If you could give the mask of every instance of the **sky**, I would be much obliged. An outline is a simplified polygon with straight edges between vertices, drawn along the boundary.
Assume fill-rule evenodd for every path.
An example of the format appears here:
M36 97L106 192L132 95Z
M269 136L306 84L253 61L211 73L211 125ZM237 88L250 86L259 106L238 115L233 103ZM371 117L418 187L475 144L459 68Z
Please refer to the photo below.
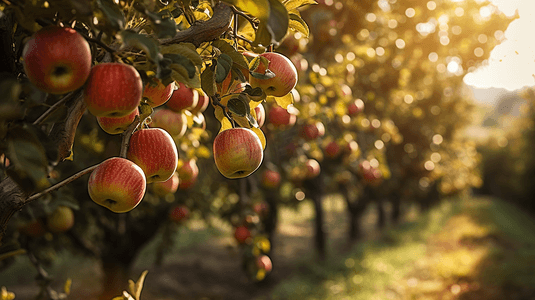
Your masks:
M513 21L509 26L505 32L505 40L493 49L486 64L475 71L466 75L464 78L465 83L476 88L504 88L511 91L520 89L527 86L535 86L535 0L489 0L494 4L503 12L507 15L512 16L517 9L520 17Z

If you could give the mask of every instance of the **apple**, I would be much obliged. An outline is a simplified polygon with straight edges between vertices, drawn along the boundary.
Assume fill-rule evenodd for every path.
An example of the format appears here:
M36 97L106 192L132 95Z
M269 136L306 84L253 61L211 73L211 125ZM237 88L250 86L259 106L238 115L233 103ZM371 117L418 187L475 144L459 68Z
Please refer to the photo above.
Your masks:
M44 226L42 221L38 219L36 219L30 222L26 223L25 223L18 227L19 232L20 232L25 235L31 237L38 237L43 236L46 232L45 226Z
M313 178L319 175L321 170L320 167L320 165L318 161L314 159L309 159L305 162L306 174L306 178L309 179Z
M108 117L120 117L128 115L139 106L143 91L142 81L139 74L135 68L129 65L120 63L101 63L92 68L84 90L84 99L91 114L99 117L103 116Z
M180 181L178 174L175 172L168 180L161 182L154 182L152 185L152 189L155 194L162 197L166 196L168 194L172 194L176 192L178 188Z
M262 254L256 258L256 265L260 270L264 270L268 273L271 272L272 268L272 262L270 258L266 255L264 254Z
M268 79L261 79L254 77L251 73L249 76L249 83L254 88L261 87L267 95L281 97L286 95L296 86L298 78L297 71L292 62L285 56L281 54L273 52L268 52L258 55L266 58L270 63L266 66L262 61L253 72L265 74L267 68L275 74L275 77Z
M342 150L338 142L334 141L331 141L326 145L325 150L324 152L327 157L333 159L337 157L341 154L341 150Z
M148 183L161 181L165 181L172 177L177 167L178 161L178 151L171 135L166 131L160 128L140 129L132 134L127 152L127 158L139 166L144 172Z
M72 228L74 224L74 214L71 208L66 206L58 206L53 213L47 216L46 223L47 227L51 232L56 233L60 233L65 232Z
M87 41L75 30L71 28L52 26L47 26L36 32L25 45L22 53L24 70L30 82L40 89L48 93L55 94L63 94L77 89L83 86L87 79L90 73L92 60L90 47Z
M361 99L357 99L353 101L347 106L347 109L348 115L352 116L356 115L360 113L364 110L364 103Z
M138 165L127 159L119 157L112 157L99 164L97 168L91 173L88 183L88 191L91 198L94 202L109 209L114 212L119 213L128 212L137 206L143 198L146 190L146 178L143 171Z
M123 117L116 117L118 118L110 117L96 117L98 123L102 130L111 135L120 134L124 132L128 127L135 119L135 117L139 115L139 111L140 110L136 109L129 114Z
M175 223L179 223L178 224L183 222L189 218L190 212L187 206L183 205L177 205L172 208L169 213L169 219Z
M145 85L143 92L142 97L152 108L157 107L162 105L168 101L173 93L174 89L174 82L165 86L159 79L155 78L150 82Z
M313 140L324 135L325 133L325 129L323 123L319 122L316 122L316 123L304 125L301 131L300 135L307 140Z
M247 227L243 226L239 226L235 228L234 235L235 238L239 244L244 244L250 242L251 238L251 233Z
M215 138L213 144L213 154L216 166L220 173L224 176L231 179L247 177L258 169L263 159L263 149L261 141L253 130L246 128L230 128L219 133Z
M264 106L263 107L262 103L259 103L254 109L256 117L256 120L258 124L258 127L262 127L265 122L266 116L266 114Z
M266 169L262 174L262 176L261 181L263 186L269 189L274 189L278 187L280 185L281 177L280 173L274 170Z
M199 171L197 164L195 159L190 159L184 163L177 171L180 179L179 189L183 190L191 188L196 182Z
M210 102L210 98L205 94L203 93L199 93L199 96L198 101L196 106L191 109L191 111L193 115L198 115L196 114L200 113L204 112L207 108Z
M182 112L176 112L169 109L162 108L155 111L152 116L152 123L150 123L150 127L154 127L161 128L168 132L172 136L178 138L182 137L186 133L187 127L187 119L186 115Z
M199 94L197 90L190 88L186 87L184 83L178 83L178 89L175 90L171 96L171 98L166 102L166 106L170 109L176 112L180 112L185 109L192 109L197 106L199 99Z
M290 126L294 124L295 124L296 120L297 119L295 115L291 114L285 109L277 105L278 106L273 106L269 111L268 115L269 121L272 124L276 127L283 126Z

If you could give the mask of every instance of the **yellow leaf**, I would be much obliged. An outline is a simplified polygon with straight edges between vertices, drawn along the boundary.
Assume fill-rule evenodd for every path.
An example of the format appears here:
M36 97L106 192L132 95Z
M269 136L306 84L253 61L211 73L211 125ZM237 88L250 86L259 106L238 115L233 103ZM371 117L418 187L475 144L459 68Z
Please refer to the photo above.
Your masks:
M72 279L70 278L68 278L65 283L64 286L64 290L65 294L69 295L71 290L72 283Z
M252 130L256 133L260 140L262 144L263 149L265 149L266 145L266 139L263 133L259 128L254 128L254 127L250 129Z
M229 129L233 127L231 122L228 118L224 117L223 118L221 121L221 128L219 132L221 132L227 129Z
M262 281L265 277L266 275L266 271L263 269L259 269L256 274L256 278L258 281Z
M210 158L211 154L211 152L206 146L202 145L197 149L197 150L196 156L199 158Z
M269 0L258 0L254 1L246 0L226 0L222 2L226 2L235 6L240 10L249 14L257 18L261 21L264 21L268 19L270 11Z
M8 292L6 288L3 285L0 292L0 300L11 300L15 299L15 294L12 292Z
M222 122L222 120L225 116L223 112L223 111L222 107L218 106L215 107L215 112L214 114L217 120L220 120L218 121Z
M268 101L270 98L274 98L277 104L283 108L287 109L289 105L294 103L293 95L292 93L288 93L288 94L282 97L272 97L273 96L268 97Z

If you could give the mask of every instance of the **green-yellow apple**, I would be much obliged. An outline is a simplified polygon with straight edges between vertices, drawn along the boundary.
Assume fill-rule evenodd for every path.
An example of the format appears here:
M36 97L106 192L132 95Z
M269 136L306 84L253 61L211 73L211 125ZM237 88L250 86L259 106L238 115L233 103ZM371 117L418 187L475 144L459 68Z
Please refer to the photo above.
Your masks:
M157 107L162 105L168 101L173 93L174 89L174 82L170 83L166 87L159 79L155 78L152 81L147 83L144 88L142 97L152 108Z
M175 223L179 224L183 222L189 218L190 212L187 206L183 205L177 205L172 208L169 213L169 219Z
M46 232L45 226L44 226L42 221L38 219L23 224L18 227L19 232L27 236L34 237L38 237L43 236Z
M258 122L258 127L262 127L264 123L266 118L266 114L264 106L260 103L254 108L257 124Z
M91 198L94 202L109 209L114 212L119 213L128 212L137 206L144 197L146 189L146 178L142 169L130 160L119 157L112 157L100 163L96 169L91 174L88 183L88 191Z
M305 167L307 171L306 174L306 178L309 179L313 178L319 175L321 170L320 167L320 165L317 160L313 159L308 159L305 163Z
M261 181L263 186L270 189L274 189L278 187L280 185L281 177L280 173L274 170L266 169L262 174L262 176Z
M234 236L238 243L242 244L249 243L251 240L251 234L250 230L247 227L243 226L239 226L235 228Z
M120 117L128 115L139 106L143 91L143 85L139 74L135 68L129 65L120 63L101 63L92 68L84 90L84 99L91 114L98 117L102 116L109 117Z
M195 159L190 159L186 161L185 161L183 165L177 170L180 181L179 185L179 189L184 190L191 188L196 182L199 172L199 170Z
M297 70L291 61L285 56L281 54L273 52L268 52L258 55L266 58L270 63L266 66L262 61L253 72L265 74L267 68L275 74L275 77L267 79L261 79L254 77L251 73L249 76L249 82L252 88L261 87L267 95L279 97L287 95L296 85L298 79Z
M263 149L261 141L253 130L246 128L230 128L221 132L215 137L213 145L213 154L216 166L220 173L224 176L231 179L244 177L248 176L258 169L263 159Z
M358 114L364 110L364 103L361 99L357 99L353 101L347 106L347 111L348 115L353 116Z
M90 47L86 40L72 28L53 26L49 26L43 28L34 34L24 47L23 52L23 62L24 70L30 81L40 89L48 93L57 94L61 94L73 91L83 86L90 73L92 60Z
M314 140L319 137L323 136L325 132L325 129L323 123L319 122L314 122L316 123L312 123L306 124L302 127L300 135L305 139L311 141L309 140Z
M176 192L178 188L180 180L178 174L175 172L168 180L161 182L154 182L152 185L152 189L155 194L162 197L166 196L166 195L171 193L172 194Z
M139 166L145 173L147 183L162 181L168 180L174 173L177 167L178 161L178 151L171 135L166 131L160 128L150 128L139 130L133 133L130 139L129 146L127 152L127 158Z
M178 138L182 137L186 133L187 127L187 119L186 115L182 112L176 112L166 108L162 108L155 111L152 116L152 121L149 125L153 127L161 128L165 130L172 136Z
M96 117L98 123L102 130L109 134L115 135L116 134L120 134L124 132L128 127L135 119L135 117L139 115L139 111L140 110L136 109L129 114L123 117L116 117L118 118L110 117Z
M171 98L166 102L166 106L170 109L176 112L180 112L185 109L192 109L197 106L199 99L199 92L193 88L189 88L183 83L178 83L178 89L175 90L171 96Z
M68 231L74 224L74 214L71 208L66 206L58 206L53 213L48 216L47 215L46 224L50 232L56 233L60 233Z
M268 273L271 272L272 268L272 262L270 258L266 255L264 254L262 254L256 258L256 264L259 270L264 270Z
M287 110L277 105L274 105L269 111L268 116L269 122L275 126L275 127L286 126L290 126L294 124L295 124L297 118L294 114L290 114Z

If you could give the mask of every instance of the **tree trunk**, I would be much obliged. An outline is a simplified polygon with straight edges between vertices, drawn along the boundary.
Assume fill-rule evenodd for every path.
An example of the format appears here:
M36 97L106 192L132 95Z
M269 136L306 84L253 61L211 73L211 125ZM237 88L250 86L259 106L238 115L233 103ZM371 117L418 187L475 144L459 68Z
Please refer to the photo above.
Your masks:
M386 216L384 207L384 203L383 199L378 199L377 202L377 211L378 217L377 228L381 230L384 229L384 228L386 224Z
M130 268L133 260L127 261L122 261L115 257L109 257L101 261L101 266L103 274L102 281L102 289L98 300L109 300L121 295L123 290L127 290Z
M321 172L318 176L310 180L305 181L306 192L310 194L311 199L313 200L315 212L315 247L318 253L320 259L324 260L326 257L326 233L324 229L324 214L322 204L323 190L322 181L322 177Z
M399 196L395 194L391 201L392 205L392 214L391 216L393 224L399 224L401 216L401 200Z
M265 192L265 199L268 206L268 211L267 216L264 221L264 225L266 233L271 243L271 248L274 249L274 243L273 243L277 225L278 221L278 190L270 190Z

